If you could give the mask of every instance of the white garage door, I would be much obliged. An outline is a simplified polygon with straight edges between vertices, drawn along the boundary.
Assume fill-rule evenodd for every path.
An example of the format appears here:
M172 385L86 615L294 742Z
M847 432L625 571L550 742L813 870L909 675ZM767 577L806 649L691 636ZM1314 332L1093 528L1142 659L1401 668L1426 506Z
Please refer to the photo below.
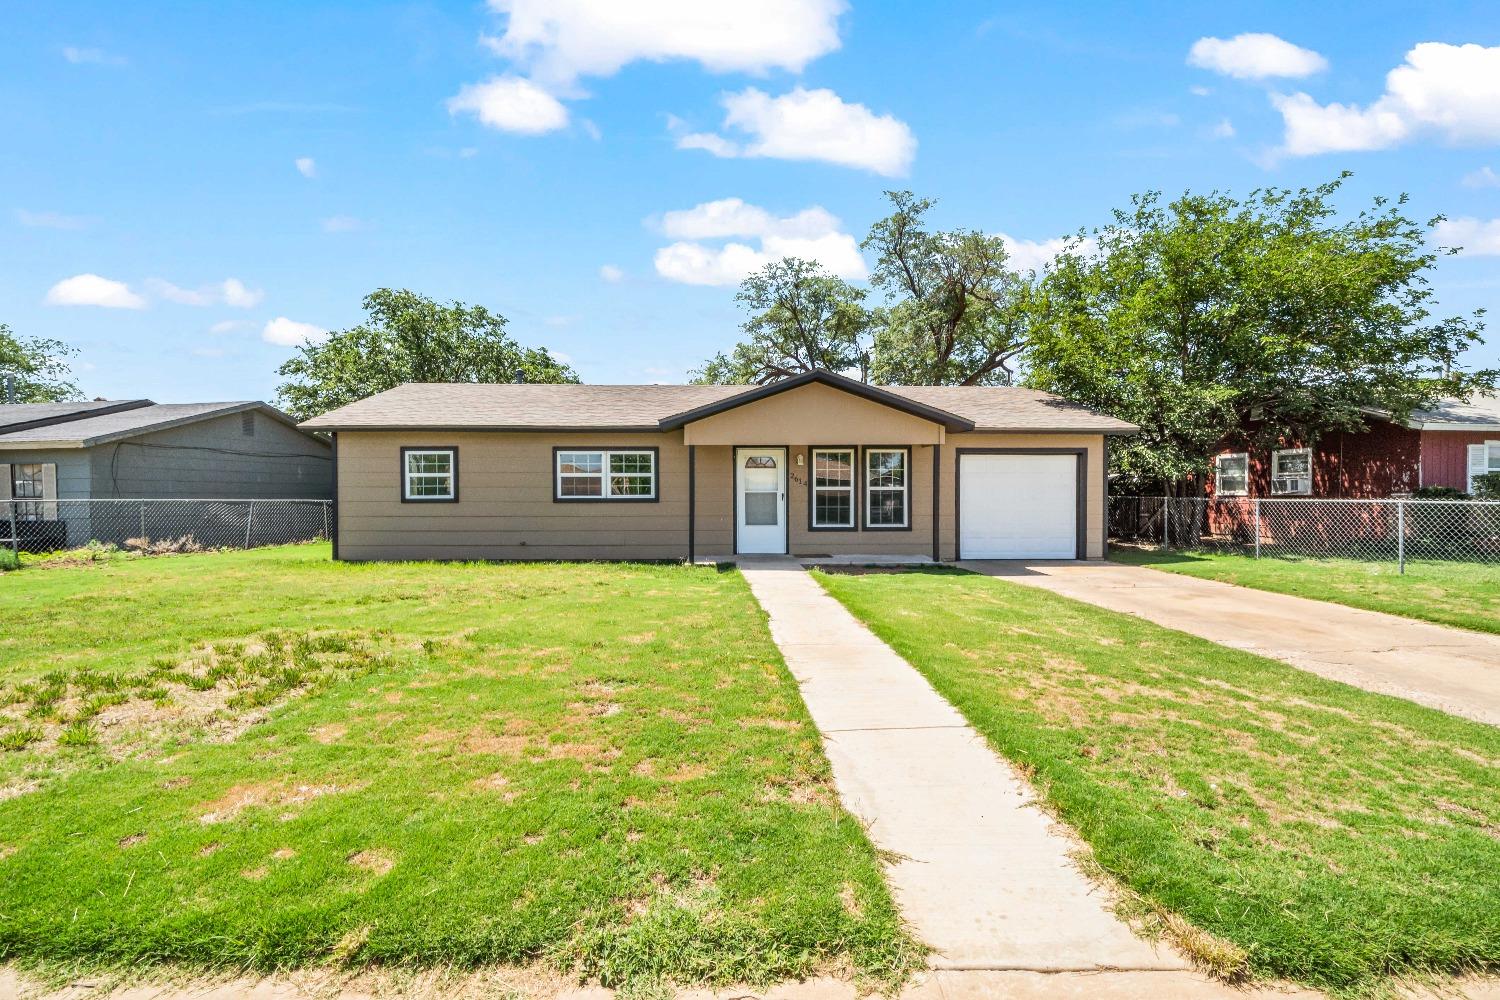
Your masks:
M1077 455L973 454L959 456L959 540L962 559L1070 559L1078 557Z

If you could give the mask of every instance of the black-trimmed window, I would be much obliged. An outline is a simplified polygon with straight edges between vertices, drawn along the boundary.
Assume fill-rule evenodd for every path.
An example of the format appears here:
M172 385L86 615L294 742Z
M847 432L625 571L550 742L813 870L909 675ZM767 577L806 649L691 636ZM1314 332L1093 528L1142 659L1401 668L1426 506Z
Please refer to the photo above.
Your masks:
M458 465L456 448L420 447L402 448L402 500L408 502L456 502L458 497L457 486Z
M554 500L576 500L651 501L657 499L657 449L573 449L559 448L554 451L555 483Z
M852 448L814 448L811 452L812 478L812 514L811 527L815 529L852 529L856 527L856 451Z
M909 474L910 454L907 448L886 448L872 447L864 450L865 525L867 529L909 528L910 488Z

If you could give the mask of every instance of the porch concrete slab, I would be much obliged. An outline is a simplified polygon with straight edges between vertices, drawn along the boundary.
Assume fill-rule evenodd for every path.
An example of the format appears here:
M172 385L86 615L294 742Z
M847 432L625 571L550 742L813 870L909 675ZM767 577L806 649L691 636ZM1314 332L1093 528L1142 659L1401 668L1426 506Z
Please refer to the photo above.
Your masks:
M1398 697L1476 721L1500 726L1500 636L1473 632L1317 600L1253 589L1149 568L1104 561L1081 562L962 562L962 567L1132 615L1227 646L1279 660L1335 681Z
M895 858L886 870L901 912L919 937L934 948L933 968L1024 970L1186 970L1189 963L1174 953L1138 938L1112 914L1107 895L1080 872L1069 855L1078 845L1038 807L1029 789L921 675L822 590L794 559L743 561L740 568L769 617L771 628L823 738L841 800L867 825L872 842Z

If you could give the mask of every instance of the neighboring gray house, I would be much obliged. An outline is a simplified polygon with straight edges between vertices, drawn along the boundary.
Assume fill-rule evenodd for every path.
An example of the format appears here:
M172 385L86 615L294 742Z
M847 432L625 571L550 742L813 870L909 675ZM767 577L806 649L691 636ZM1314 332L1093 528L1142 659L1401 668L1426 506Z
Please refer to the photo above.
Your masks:
M140 509L125 517L126 505L69 503L65 501L140 499L329 499L332 495L332 454L328 441L297 428L290 415L259 401L171 404L140 400L0 405L0 521L9 522L12 510L21 522L20 537L42 548L78 545L92 538L116 542L140 533ZM162 525L146 534L214 533L244 519L203 504L190 510L183 504L177 525ZM0 537L10 535L8 523L0 528Z

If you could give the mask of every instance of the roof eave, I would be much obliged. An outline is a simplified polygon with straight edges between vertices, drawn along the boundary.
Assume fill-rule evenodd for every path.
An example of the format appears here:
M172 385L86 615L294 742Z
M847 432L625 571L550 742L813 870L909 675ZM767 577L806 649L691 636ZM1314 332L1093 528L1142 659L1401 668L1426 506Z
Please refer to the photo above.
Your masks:
M948 411L922 404L893 392L848 378L826 370L818 369L762 386L754 387L726 398L663 418L658 425L660 430L674 430L694 422L813 383L823 384L850 394L944 426L951 431L973 431L975 426L974 422Z
M392 424L315 424L313 419L296 426L306 432L342 433L347 432L414 432L427 433L495 432L592 433L633 433L656 432L663 429L657 424L579 425L515 425L493 424L420 424L414 423Z

